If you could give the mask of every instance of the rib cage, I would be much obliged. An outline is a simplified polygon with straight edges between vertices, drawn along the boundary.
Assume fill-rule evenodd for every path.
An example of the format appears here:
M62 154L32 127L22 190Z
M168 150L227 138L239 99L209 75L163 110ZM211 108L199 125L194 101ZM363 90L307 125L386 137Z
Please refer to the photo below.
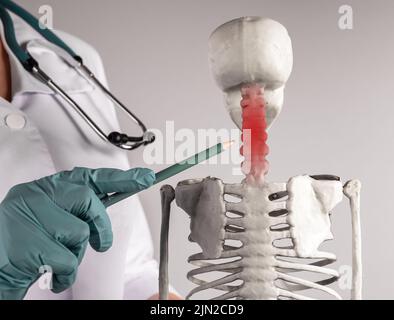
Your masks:
M198 286L188 294L187 299L204 290L213 289L224 291L216 299L311 299L300 292L309 289L315 289L326 293L338 299L342 299L338 293L326 286L338 280L339 272L325 267L337 260L334 254L320 252L308 257L317 261L306 263L297 263L290 260L294 258L302 258L297 253L291 234L292 227L288 220L288 211L286 207L288 195L284 184L269 184L258 190L254 190L242 184L228 185L224 184L222 197L225 205L226 223L224 227L225 232L223 250L218 258L208 257L202 252L189 257L188 262L197 267L187 274L188 279ZM301 271L315 273L323 277L316 281L305 280L293 274ZM200 277L218 271L226 275L211 281L204 280ZM252 202L256 196L261 197L257 208L251 209L247 202ZM231 202L224 199L226 195L236 196L241 202ZM233 240L241 242L240 247L225 244ZM219 262L223 259L233 259L233 261ZM284 244L279 243L282 241L289 242ZM242 284L232 284L236 281Z
M188 272L187 278L197 286L188 293L187 300L206 290L213 289L220 291L212 300L240 299L289 299L300 300L313 299L308 290L323 293L336 299L341 299L340 295L328 286L339 279L339 273L328 266L337 260L335 254L320 251L319 247L323 242L333 239L329 214L342 199L342 191L350 199L353 227L353 267L357 272L353 273L352 290L352 299L361 299L361 248L359 226L359 196L361 183L357 180L350 180L343 188L338 178L331 176L299 176L291 179L286 183L267 183L259 187L252 187L246 184L224 184L220 179L210 178L180 182L175 190L169 185L162 187L162 204L163 212L160 273L160 298L166 299L168 292L168 271L167 267L168 251L168 230L170 203L175 198L178 205L189 214L191 221L191 232L189 240L198 244L203 251L192 255L187 260L196 268ZM228 200L232 195L237 201Z

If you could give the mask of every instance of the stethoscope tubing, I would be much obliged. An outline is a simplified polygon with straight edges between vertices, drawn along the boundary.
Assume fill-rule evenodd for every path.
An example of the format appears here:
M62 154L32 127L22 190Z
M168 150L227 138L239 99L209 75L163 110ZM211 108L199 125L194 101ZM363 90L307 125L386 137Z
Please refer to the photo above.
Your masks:
M0 0L0 17L4 27L7 45L27 71L50 88L54 92L60 96L69 104L100 138L124 150L134 150L140 146L152 143L155 139L154 133L148 132L143 122L122 103L102 84L88 67L84 65L83 59L74 52L71 48L49 29L40 27L39 21L27 11L10 0ZM107 136L103 131L79 105L52 79L41 69L37 61L31 56L27 50L23 50L18 43L16 38L14 25L11 17L7 10L8 10L19 16L50 43L62 50L65 55L69 55L70 59L65 59L73 68L77 69L88 77L96 86L100 88L111 101L137 125L138 125L143 133L143 136L133 137L123 133L116 132L112 132Z

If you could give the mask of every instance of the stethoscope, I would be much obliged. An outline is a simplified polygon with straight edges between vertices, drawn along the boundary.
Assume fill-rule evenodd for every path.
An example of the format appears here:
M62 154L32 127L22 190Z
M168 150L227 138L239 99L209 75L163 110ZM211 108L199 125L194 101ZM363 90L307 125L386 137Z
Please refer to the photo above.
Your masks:
M134 150L140 146L152 143L155 139L155 135L147 129L143 122L136 116L109 91L83 63L83 59L79 56L58 37L53 32L46 28L41 28L38 20L28 12L13 2L8 0L0 0L0 17L3 23L4 27L6 41L10 49L23 66L29 72L36 78L41 81L66 101L83 119L95 132L101 138L122 149L129 150ZM106 135L101 129L71 97L48 76L39 66L38 62L31 56L27 50L23 50L17 42L13 22L6 8L20 17L46 39L54 50L72 67L86 76L98 87L129 117L140 127L143 133L142 136L137 137L129 136L123 133L115 132Z

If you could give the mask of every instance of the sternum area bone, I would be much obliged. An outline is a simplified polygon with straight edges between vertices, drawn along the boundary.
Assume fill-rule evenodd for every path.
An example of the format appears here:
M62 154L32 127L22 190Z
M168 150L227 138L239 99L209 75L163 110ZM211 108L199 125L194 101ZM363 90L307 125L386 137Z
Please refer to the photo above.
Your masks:
M269 149L266 142L268 137L266 131L267 127L265 109L265 103L263 94L264 90L260 85L252 83L253 84L246 84L241 88L242 98L241 102L242 112L242 118L243 122L242 127L242 139L243 145L241 148L240 152L244 159L242 166L242 171L246 177L245 182L251 186L260 186L264 185L265 176L268 172L269 164L266 159Z

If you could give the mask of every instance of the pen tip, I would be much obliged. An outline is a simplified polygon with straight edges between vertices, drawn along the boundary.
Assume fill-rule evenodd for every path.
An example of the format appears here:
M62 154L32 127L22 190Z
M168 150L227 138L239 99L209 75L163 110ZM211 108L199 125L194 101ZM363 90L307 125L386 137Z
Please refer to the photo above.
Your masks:
M234 143L236 141L232 140L231 141L227 141L222 143L223 149L225 149L225 150L230 148Z

